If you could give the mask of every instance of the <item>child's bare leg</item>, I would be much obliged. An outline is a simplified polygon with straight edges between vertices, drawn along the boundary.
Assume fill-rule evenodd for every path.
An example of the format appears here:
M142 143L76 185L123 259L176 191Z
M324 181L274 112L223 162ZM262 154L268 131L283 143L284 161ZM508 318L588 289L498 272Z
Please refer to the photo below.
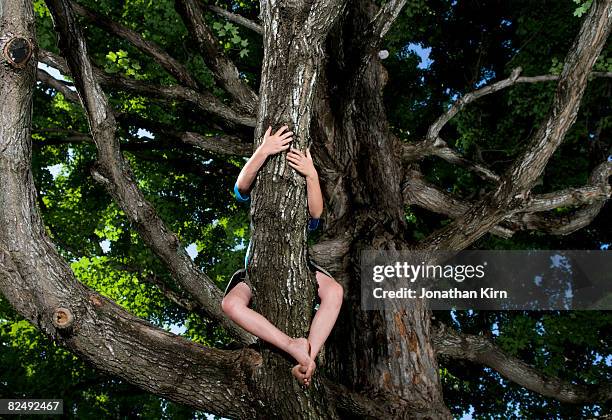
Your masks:
M246 283L242 282L234 287L225 297L222 302L222 310L231 319L243 328L256 336L290 354L301 365L305 367L309 366L311 361L307 351L308 345L305 338L299 338L295 339L288 336L277 328L269 321L265 317L248 307L252 294L249 287Z
M308 340L311 346L310 357L313 361L313 365L310 366L308 380L314 369L314 361L321 348L331 332L337 319L343 300L343 289L341 285L332 278L318 271L316 271L316 278L319 286L318 291L321 302L311 324Z

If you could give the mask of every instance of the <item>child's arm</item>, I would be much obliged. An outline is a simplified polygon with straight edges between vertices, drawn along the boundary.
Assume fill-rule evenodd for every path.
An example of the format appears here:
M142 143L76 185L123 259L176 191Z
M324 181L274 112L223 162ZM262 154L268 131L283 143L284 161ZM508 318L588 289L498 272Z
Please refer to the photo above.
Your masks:
M271 136L271 125L265 133L262 143L253 154L242 169L236 182L236 187L241 194L246 194L249 190L259 170L264 163L267 157L288 149L292 140L292 136L293 132L289 131L285 132L289 126L284 126Z
M323 210L323 201L317 172L314 165L308 148L305 154L296 149L291 148L290 152L287 155L288 164L295 169L306 178L308 207L310 215L314 219L319 219Z

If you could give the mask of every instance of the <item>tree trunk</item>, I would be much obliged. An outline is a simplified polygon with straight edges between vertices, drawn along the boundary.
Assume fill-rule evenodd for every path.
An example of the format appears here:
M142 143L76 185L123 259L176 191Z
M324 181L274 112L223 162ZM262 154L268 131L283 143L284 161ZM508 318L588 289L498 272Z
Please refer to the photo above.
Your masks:
M256 143L268 125L275 127L287 123L295 133L294 147L303 148L314 141L320 158L324 147L333 157L335 166L344 170L323 169L321 175L325 179L327 218L341 230L357 232L357 239L344 275L339 273L338 280L343 283L347 292L343 310L325 356L326 366L338 381L359 391L371 391L385 395L396 403L395 412L400 417L426 414L436 418L450 416L443 403L435 356L430 339L430 312L423 306L408 312L391 307L385 312L363 312L360 307L359 250L374 245L380 248L404 249L405 228L398 143L389 131L382 96L387 73L378 59L368 61L362 75L356 73L364 54L360 47L361 38L374 14L368 2L356 2L341 21L334 22L339 7L328 3L320 17L315 6L309 11L296 6L275 7L262 2L264 37L264 65L260 90L260 104ZM311 315L316 287L313 276L306 271L306 232L307 210L303 179L287 166L283 154L270 160L258 176L252 203L253 242L249 274L253 285L256 307L281 329L294 336L306 336ZM295 389L295 380L286 374L291 365L264 351L265 372L273 381L290 381L282 385ZM285 396L278 395L285 416L295 412ZM326 38L327 29L333 23L332 33ZM305 407L299 396L297 402Z
M366 33L376 10L369 2L356 2L339 24L328 46L328 52L333 61L328 65L326 90L319 95L317 108L318 126L314 131L318 136L317 141L320 161L327 162L324 153L334 156L334 162L326 167L322 176L325 181L328 223L336 223L336 229L354 233L355 239L344 272L338 275L346 290L345 305L333 335L328 345L327 362L337 381L357 390L384 396L398 418L449 418L450 414L443 401L437 362L430 338L430 312L421 301L411 312L394 307L391 301L385 311L363 311L360 306L361 290L359 253L365 249L407 249L403 199L400 188L403 179L398 141L389 129L383 102L383 90L387 80L387 74L377 55L378 50L361 51L360 35ZM371 57L361 74L355 74L365 53Z
M309 389L303 390L289 372L296 361L260 342L258 350L227 351L207 348L151 326L78 282L47 236L37 209L31 169L31 111L37 59L32 6L30 0L0 1L2 61L0 72L0 179L0 291L19 312L43 332L104 371L116 375L158 395L219 415L241 418L451 418L444 404L431 328L431 312L421 301L409 312L389 303L384 311L362 311L360 303L360 252L365 249L394 250L408 249L401 184L407 178L401 160L404 146L390 132L383 103L383 90L388 76L377 55L377 45L405 1L388 0L381 9L370 1L261 1L264 43L264 56L254 145L258 146L268 124L277 129L286 123L294 133L293 147L303 150L311 144L324 190L328 230L325 238L341 257L331 270L346 292L343 310L319 362L319 371ZM251 198L252 240L248 276L253 287L253 307L290 336L307 336L315 301L316 281L307 268L306 224L308 217L304 179L287 165L284 153L270 158L258 175ZM551 113L520 158L500 180L497 189L459 215L454 222L429 237L431 248L463 249L515 212L516 194L528 191L573 122L591 69L610 31L612 0L595 1L566 60ZM120 172L123 165L111 109L97 79L109 78L93 70L68 0L47 0L63 41L62 49L89 118L92 137L106 163L107 177L98 175L111 186L110 194L127 209L126 214L176 277L190 279L179 283L209 309L209 316L218 315L219 289L210 289L210 296L201 293L207 279L192 266L179 271L176 255L180 245L161 223L142 223L141 194L132 178ZM485 348L497 357L486 362L500 372L508 372L503 355L479 340L467 351L458 333L446 342L439 332L437 352L478 360ZM250 108L255 96L234 84L240 82L229 62L214 61L216 79ZM185 1L184 17L200 35L200 49L217 54L195 2ZM543 388L544 376L514 361L528 376L530 389ZM603 165L591 181L605 184L612 168ZM571 398L583 398L588 391L562 382ZM240 120L252 126L252 115L240 116ZM333 257L317 254L328 262Z
M316 280L307 267L306 227L308 218L304 178L286 163L283 153L270 158L259 172L252 194L251 215L252 226L251 253L248 269L248 275L252 285L254 307L280 329L292 337L306 337L315 302ZM340 2L271 2L262 2L261 14L264 34L264 61L259 96L260 100L257 125L255 133L255 146L259 145L264 131L270 125L276 130L285 124L294 132L293 147L304 151L310 144L310 129L313 113L312 104L324 65L324 44L327 32L341 11ZM263 364L254 379L257 391L268 404L260 413L261 418L335 418L333 406L326 399L321 387L314 385L305 394L289 371L295 363L271 348L262 348ZM296 398L287 398L287 392L293 392Z

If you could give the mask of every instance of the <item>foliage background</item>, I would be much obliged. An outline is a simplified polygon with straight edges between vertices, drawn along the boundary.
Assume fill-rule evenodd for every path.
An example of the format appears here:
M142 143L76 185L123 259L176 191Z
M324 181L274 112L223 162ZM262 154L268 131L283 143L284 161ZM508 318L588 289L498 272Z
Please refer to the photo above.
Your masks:
M483 0L477 1L411 0L383 43L391 55L384 63L390 75L385 100L395 134L406 141L418 141L435 118L459 95L508 75L514 67L522 66L524 76L558 72L589 1ZM41 211L50 235L81 281L152 323L206 345L224 347L230 341L212 325L168 301L154 284L157 278L173 284L166 270L133 230L124 215L88 172L96 157L94 144L73 139L75 133L88 133L87 122L81 109L39 82L35 94L33 132L33 167ZM145 147L125 152L142 189L165 222L179 237L199 267L223 288L235 268L241 266L249 233L247 209L231 199L230 191L244 159L209 154L130 125L120 133L122 143L144 142ZM39 334L33 326L16 314L0 295L0 393L2 397L63 398L66 409L80 417L205 418L205 414L146 393L118 379L104 375ZM549 374L577 383L604 383L612 381L612 313L604 311L548 312L437 311L434 316L464 332L492 336L503 349ZM474 160L487 162L499 174L516 155L549 108L555 83L522 84L476 101L454 118L441 134L447 142ZM492 370L468 361L441 361L445 400L456 417L491 418L580 418L612 411L612 406L572 406L539 396L509 382ZM545 192L585 183L591 168L612 155L612 79L591 80L576 123L551 161L534 192ZM171 0L80 0L79 2L141 33L145 38L155 41L187 66L202 85L223 96L191 42ZM108 72L166 85L175 83L158 65L124 40L111 36L92 24L83 22L93 62ZM520 233L508 240L487 236L476 243L475 249L605 249L612 241L612 206L608 203L592 225L566 237L555 237L534 232ZM116 110L185 130L214 135L214 124L187 104L105 90ZM262 56L261 38L256 34L212 14L206 16L228 55L237 63L244 76L256 90ZM421 163L428 180L454 194L477 198L483 182L466 171L432 158ZM405 210L414 239L419 239L449 221L414 206ZM35 0L39 46L57 53L51 19L42 0ZM216 2L255 21L258 13L257 1ZM612 46L609 42L597 63L596 70L612 71Z

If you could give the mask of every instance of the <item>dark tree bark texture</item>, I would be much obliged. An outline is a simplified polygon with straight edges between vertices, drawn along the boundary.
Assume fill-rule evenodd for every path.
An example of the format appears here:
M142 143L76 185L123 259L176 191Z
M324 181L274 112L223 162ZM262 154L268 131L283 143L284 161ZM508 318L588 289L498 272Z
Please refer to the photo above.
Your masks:
M410 311L388 304L384 311L362 311L360 304L360 250L463 250L487 232L507 238L520 229L565 235L589 224L609 198L612 162L601 162L583 187L535 195L529 192L574 122L589 76L612 77L590 71L609 35L612 18L612 0L594 0L567 55L561 76L521 77L518 68L507 78L467 94L430 126L426 139L405 145L390 130L382 97L388 75L377 53L381 41L406 1L389 0L381 7L368 0L261 1L261 25L213 5L209 9L263 36L264 56L258 95L241 79L237 67L224 55L202 16L207 7L194 0L177 0L176 9L219 87L229 93L231 107L203 89L183 65L158 46L130 29L67 0L48 0L62 57L38 49L30 0L1 1L0 148L0 291L18 312L46 334L98 368L161 396L208 412L232 418L332 419L337 418L451 418L442 394L437 357L450 357L484 364L525 388L568 403L602 403L612 399L611 386L582 386L549 377L516 358L507 356L491 341L432 325L430 309L421 301ZM324 191L326 225L322 240L309 250L306 238L307 210L305 180L286 164L285 153L270 158L256 177L251 204L252 249L247 274L253 289L253 307L290 336L306 336L313 313L317 289L315 277L307 268L308 256L331 270L346 292L338 323L325 347L312 386L305 391L289 373L294 361L272 348L255 339L226 318L220 310L221 291L191 262L177 236L166 226L139 188L121 150L145 147L140 144L120 145L116 133L119 124L143 127L197 149L232 155L247 155L259 145L266 127L286 125L295 133L293 146L302 150L311 146ZM118 204L146 243L157 255L189 298L180 298L158 279L150 279L176 304L199 313L225 328L245 348L233 351L207 348L152 326L78 282L48 237L37 208L31 166L32 94L36 78L85 108L91 133L72 136L65 141L93 141L99 156L92 175ZM467 160L440 138L441 128L469 102L518 83L558 83L551 110L522 153L504 174L496 174L484 165ZM177 81L174 86L158 86L106 73L92 65L76 13L148 54ZM126 90L157 97L187 101L232 133L212 138L193 132L183 132L131 115L120 115L110 106L102 87ZM416 163L431 155L468 169L495 186L480 199L473 202L456 197L426 182ZM419 243L409 242L404 209L408 203L451 217L453 222ZM36 68L37 59L73 77L76 94L63 82ZM570 220L549 217L544 213L569 204L581 207ZM253 144L236 134L254 128Z

